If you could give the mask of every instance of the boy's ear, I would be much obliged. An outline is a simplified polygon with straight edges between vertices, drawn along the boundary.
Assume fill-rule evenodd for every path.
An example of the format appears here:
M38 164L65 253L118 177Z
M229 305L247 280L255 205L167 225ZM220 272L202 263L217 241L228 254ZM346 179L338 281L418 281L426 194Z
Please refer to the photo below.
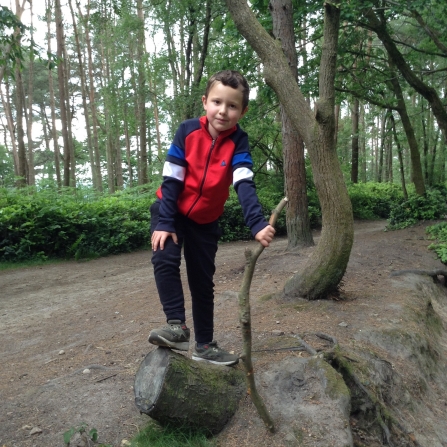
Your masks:
M241 118L245 115L248 110L248 106L242 111Z
M205 110L206 110L205 106L206 107L207 98L204 94L202 97L202 103Z

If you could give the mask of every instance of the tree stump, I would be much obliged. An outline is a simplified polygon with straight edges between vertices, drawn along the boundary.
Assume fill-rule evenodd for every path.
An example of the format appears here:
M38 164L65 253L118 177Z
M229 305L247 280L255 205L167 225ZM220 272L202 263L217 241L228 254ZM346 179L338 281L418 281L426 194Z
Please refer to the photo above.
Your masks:
M140 411L162 424L172 423L199 429L205 429L212 434L220 432L236 411L239 402L246 390L243 372L239 369L214 365L206 362L197 362L166 348L159 347L147 355L141 363L136 374L134 388L136 405Z

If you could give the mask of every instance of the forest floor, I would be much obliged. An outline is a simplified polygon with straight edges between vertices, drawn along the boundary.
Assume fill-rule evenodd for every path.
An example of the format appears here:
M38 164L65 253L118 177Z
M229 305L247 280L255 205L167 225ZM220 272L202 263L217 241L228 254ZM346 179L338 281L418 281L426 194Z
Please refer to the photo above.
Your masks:
M0 414L0 447L63 447L63 433L72 427L84 423L98 430L100 442L121 446L123 439L130 439L148 420L147 416L140 415L134 403L133 384L135 373L143 357L155 347L148 344L147 337L151 329L164 323L150 263L150 251L142 251L84 262L65 262L0 272L0 397L2 408ZM340 344L347 343L361 330L376 326L380 321L393 321L392 305L404 303L406 293L390 286L390 273L397 270L445 268L428 249L429 242L425 229L429 222L399 231L384 231L386 221L361 221L355 223L355 240L339 300L300 301L287 303L262 298L279 290L314 248L286 253L286 238L277 238L259 258L252 283L251 296L253 339L258 343L277 335L278 331L303 336L320 331L337 338ZM220 245L217 257L215 319L215 339L227 350L241 352L242 342L238 319L237 293L241 285L245 247L255 247L256 242L235 242ZM238 411L220 437L219 445L226 446L280 445L266 432L249 398L244 398ZM254 361L256 369L287 356L306 355L301 352L273 351ZM190 301L187 293L187 316L190 323ZM405 377L405 369L399 372Z

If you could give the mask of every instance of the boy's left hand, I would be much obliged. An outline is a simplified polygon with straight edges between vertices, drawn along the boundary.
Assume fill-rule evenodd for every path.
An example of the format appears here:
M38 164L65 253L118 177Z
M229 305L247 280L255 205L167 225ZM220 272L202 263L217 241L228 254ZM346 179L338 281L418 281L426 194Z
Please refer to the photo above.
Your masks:
M259 242L265 247L268 247L273 238L276 231L271 225L267 225L264 229L260 231L255 235L255 239Z

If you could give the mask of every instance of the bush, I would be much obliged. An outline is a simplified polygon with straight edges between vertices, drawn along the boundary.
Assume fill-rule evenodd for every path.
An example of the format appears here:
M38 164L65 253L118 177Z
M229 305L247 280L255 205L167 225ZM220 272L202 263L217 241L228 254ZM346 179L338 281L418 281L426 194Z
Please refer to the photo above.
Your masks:
M447 222L443 222L426 228L427 233L433 238L431 239L437 239L437 243L430 244L428 248L434 251L440 259L442 263L447 264Z
M354 184L348 185L348 191L352 205L354 218L359 219L369 219L388 218L392 209L403 201L403 195L401 187L395 184L385 183L371 183Z
M92 258L105 255L131 251L148 245L150 240L149 228L150 217L149 208L155 193L138 190L132 194L122 193L97 197L80 196L72 190L59 193L44 191L31 193L6 190L0 190L0 261L20 261L41 258Z
M398 229L407 227L413 225L419 221L428 220L433 220L443 218L447 212L446 197L444 189L432 189L427 191L423 197L412 193L407 200L398 205L391 210L389 221L387 229Z
M223 214L219 220L219 224L222 231L222 235L221 240L225 242L239 240L248 240L252 238L251 232L245 224L243 213L234 189L230 189L230 196L225 205ZM276 207L283 197L280 193L272 193L265 189L262 189L257 192L262 207L263 213L267 221L270 218L272 210ZM286 233L285 214L284 210L279 217L275 226L278 235Z

